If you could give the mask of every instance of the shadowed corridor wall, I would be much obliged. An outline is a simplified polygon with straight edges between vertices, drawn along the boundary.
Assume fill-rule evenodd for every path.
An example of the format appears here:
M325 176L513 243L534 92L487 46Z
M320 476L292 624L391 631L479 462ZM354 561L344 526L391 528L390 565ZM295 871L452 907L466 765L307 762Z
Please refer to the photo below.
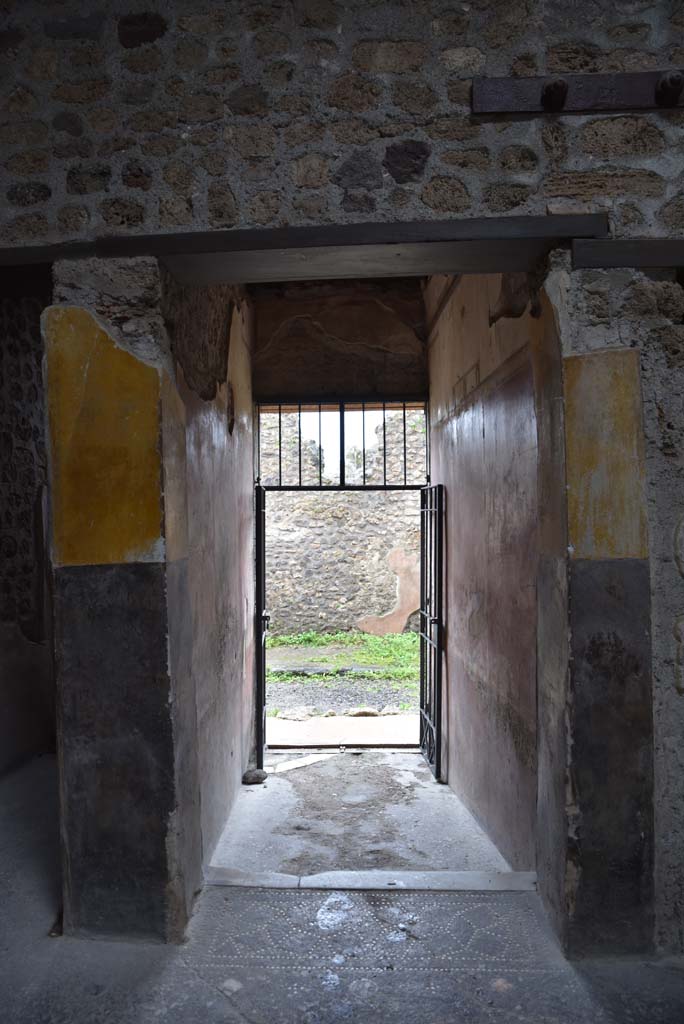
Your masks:
M433 331L429 351L430 383L431 481L446 484L446 634L445 691L446 759L449 782L475 813L515 870L535 868L536 758L537 435L527 319L502 319L490 331L489 316L499 297L502 280L497 276L463 278L452 293ZM425 291L429 316L437 308L442 288L450 287L448 280L434 279Z

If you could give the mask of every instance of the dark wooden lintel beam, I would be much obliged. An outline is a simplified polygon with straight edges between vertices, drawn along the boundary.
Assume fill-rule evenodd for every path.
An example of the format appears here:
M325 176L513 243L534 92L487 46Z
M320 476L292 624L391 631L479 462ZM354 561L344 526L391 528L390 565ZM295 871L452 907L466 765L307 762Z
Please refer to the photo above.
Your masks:
M476 115L533 115L664 109L684 106L684 71L680 69L665 69L647 72L599 74L566 74L562 73L522 78L508 77L478 77L474 79L472 91L472 113Z
M578 269L621 268L675 268L684 267L684 239L629 238L631 239L577 239L573 241L572 248L573 268Z
M144 255L157 257L219 254L264 253L271 255L324 248L339 248L341 252L351 247L378 246L398 246L463 241L558 239L581 237L602 237L608 234L608 221L605 213L526 216L485 217L440 221L335 225L266 229L246 229L103 237L90 242L78 242L0 249L0 266L50 263L63 259L131 257Z

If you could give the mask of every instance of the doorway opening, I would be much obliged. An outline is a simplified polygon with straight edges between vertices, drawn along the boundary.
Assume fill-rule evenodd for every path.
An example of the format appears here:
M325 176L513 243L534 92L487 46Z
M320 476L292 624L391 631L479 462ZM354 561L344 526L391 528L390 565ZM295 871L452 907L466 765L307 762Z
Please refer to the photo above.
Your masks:
M433 717L440 637L436 616L437 544L436 507L422 497L428 483L428 452L425 402L407 401L272 403L257 406L257 532L256 555L257 593L257 711L259 737L272 749L318 746L416 746L422 738L432 766L437 765L434 724L429 733L419 722ZM430 592L426 603L420 599L426 587ZM258 764L263 765L263 752L257 751Z

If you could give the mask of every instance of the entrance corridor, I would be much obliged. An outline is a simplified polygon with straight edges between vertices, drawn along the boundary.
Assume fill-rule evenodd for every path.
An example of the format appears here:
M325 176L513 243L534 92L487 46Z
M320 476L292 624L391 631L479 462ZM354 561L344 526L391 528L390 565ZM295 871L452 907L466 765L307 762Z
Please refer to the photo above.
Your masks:
M415 1021L424 1024L511 1022L515 1024L678 1024L684 1017L684 976L675 961L565 961L546 924L537 895L529 892L382 892L327 890L296 891L209 886L200 894L185 942L180 945L49 937L59 906L59 879L48 880L44 867L57 864L57 818L54 761L44 757L0 780L0 876L3 892L3 914L0 923L0 998L3 1019L16 1024L143 1024L160 1019L166 1024L377 1024Z

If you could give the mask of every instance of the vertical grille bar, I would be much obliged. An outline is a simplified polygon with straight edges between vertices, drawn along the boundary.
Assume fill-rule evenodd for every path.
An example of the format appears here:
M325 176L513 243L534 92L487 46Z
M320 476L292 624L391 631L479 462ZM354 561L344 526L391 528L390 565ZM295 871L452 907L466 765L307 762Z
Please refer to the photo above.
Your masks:
M298 405L298 478L299 486L302 487L302 443L301 420L301 402Z
M340 486L344 486L346 477L345 466L345 408L344 403L340 403L339 407L340 415L340 457L339 480Z
M279 486L282 487L282 407L279 403L278 408L278 470Z
M387 481L387 459L386 436L386 408L384 400L382 404L383 425L382 435L383 437L383 483L386 487Z
M322 466L323 462L322 443L322 412L321 405L319 402L318 409L318 433L319 445L318 458L319 480L319 487L322 487Z
M362 460L363 484L365 487L366 481L366 445L365 422L365 401L362 404Z
M405 486L407 482L407 435L406 412L406 403L403 403L402 407L403 419L403 480Z

